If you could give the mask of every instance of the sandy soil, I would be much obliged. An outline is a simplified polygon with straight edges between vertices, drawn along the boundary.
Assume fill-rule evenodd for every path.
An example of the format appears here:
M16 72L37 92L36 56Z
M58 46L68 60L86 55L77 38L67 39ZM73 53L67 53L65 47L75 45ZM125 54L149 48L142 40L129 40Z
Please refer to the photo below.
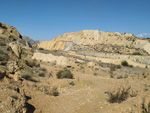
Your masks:
M135 76L129 76L125 79L121 79L111 78L107 74L102 76L100 72L98 76L96 76L92 75L85 72L83 73L79 71L73 70L72 69L73 76L74 74L74 79L57 79L56 76L56 72L62 68L60 67L44 64L40 66L47 68L47 73L46 77L41 77L40 79L40 83L29 82L29 81L24 82L24 86L25 92L27 96L31 97L31 99L27 101L29 103L35 107L34 113L141 113L141 104L144 97L145 99L147 104L150 100L150 75L146 75L142 74ZM115 91L120 87L128 87L131 86L130 92L132 93L136 92L137 96L133 97L129 96L126 100L121 103L112 103L108 102L109 97L108 96L107 92L111 91ZM40 86L53 87L57 87L57 88L59 92L59 96L52 96L45 93L37 87L42 87ZM76 85L70 85L69 83L73 81ZM53 77L49 77L49 73L52 73Z

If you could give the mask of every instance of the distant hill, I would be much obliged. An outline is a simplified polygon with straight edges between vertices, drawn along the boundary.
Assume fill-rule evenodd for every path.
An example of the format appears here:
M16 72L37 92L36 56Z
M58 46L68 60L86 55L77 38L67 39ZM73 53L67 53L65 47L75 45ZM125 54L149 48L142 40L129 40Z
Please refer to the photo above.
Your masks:
M41 41L36 41L26 36L23 36L22 39L30 42L32 45L35 44L39 43Z
M73 51L77 52L82 51L86 51L91 52L89 51L95 52L99 52L121 54L127 54L127 55L131 54L135 52L139 52L142 54L146 55L150 54L150 43L148 40L148 39L143 40L143 38L138 38L134 35L133 34L125 33L121 34L116 32L107 32L95 30L82 30L82 31L66 33L62 34L64 35L59 35L51 41L41 41L38 45L38 47L52 51L62 51L60 50L67 51Z

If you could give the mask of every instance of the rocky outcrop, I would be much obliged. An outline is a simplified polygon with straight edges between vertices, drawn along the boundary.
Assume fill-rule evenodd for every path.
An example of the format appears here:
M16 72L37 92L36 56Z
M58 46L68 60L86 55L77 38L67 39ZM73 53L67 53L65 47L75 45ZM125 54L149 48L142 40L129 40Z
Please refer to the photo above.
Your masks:
M95 30L85 30L77 32L66 33L62 35L57 36L53 41L63 41L70 42L70 41L74 43L74 44L81 45L93 45L97 43L104 44L110 44L115 45L113 44L120 45L124 45L122 46L131 45L133 43L136 38L133 34L124 33L124 34L110 32L106 32Z
M67 42L59 41L41 41L38 45L39 48L41 48L52 51L57 51L64 50L65 46L66 46Z
M2 23L0 23L0 37L4 37L8 39L13 40L22 39L22 37L18 30L12 26Z
M21 47L17 44L14 42L10 43L9 42L9 46L10 46L12 50L19 59L21 55Z
M31 59L33 52L32 48L27 47L24 40L22 40L22 36L21 35L17 30L17 29L13 27L6 24L0 23L0 96L0 113L28 113L27 102L25 95L21 92L23 92L22 85L23 80L21 74L30 70L32 70L32 68L27 65L26 60ZM12 88L14 84L16 88Z
M141 52L146 55L150 54L150 50L148 49L150 46L150 44L148 40L144 40L136 38L137 37L132 34L124 33L123 34L110 32L106 32L95 30L85 30L77 32L66 33L62 35L59 35L51 41L44 41L39 43L38 47L41 48L52 51L62 51L60 50L67 51L75 51L84 50L102 52L116 53L121 52L121 54L131 54L134 52ZM99 47L96 45L100 45ZM107 46L108 48L105 47ZM106 49L108 50L103 50Z
M23 89L20 87L19 86L21 85L16 82L9 82L8 78L5 77L3 80L3 84L1 81L0 86L1 86L0 91L1 96L0 97L0 113L27 113L26 101L26 97L25 97ZM12 84L7 84L7 82L11 83Z
M75 65L75 61L73 61L68 57L60 56L56 56L52 54L48 53L50 54L39 53L41 52L38 52L34 53L34 54L32 58L33 59L40 60L38 61L48 62L52 64L56 64L56 65L65 67L66 66L74 66Z

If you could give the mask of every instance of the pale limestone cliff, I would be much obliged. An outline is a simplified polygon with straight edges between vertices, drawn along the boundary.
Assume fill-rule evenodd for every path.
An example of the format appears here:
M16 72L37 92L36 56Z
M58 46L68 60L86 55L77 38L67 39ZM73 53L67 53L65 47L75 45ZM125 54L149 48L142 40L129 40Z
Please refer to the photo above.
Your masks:
M131 45L136 38L133 34L124 33L124 34L110 32L106 32L95 30L85 30L77 32L66 33L62 35L57 36L53 41L71 41L76 44L79 45L93 45L97 43L110 44L114 44L121 45L125 46L130 44Z
M73 51L86 50L94 50L100 52L106 52L117 53L122 54L122 53L127 54L132 54L133 52L137 52L137 51L143 54L150 54L150 48L149 50L150 45L149 41L136 38L137 37L132 34L124 33L123 34L110 32L106 32L95 30L85 30L77 32L66 33L62 35L59 35L51 41L43 41L38 44L38 45L39 48L43 48L47 50L53 51L58 50L69 51L69 50ZM99 46L97 49L97 44L101 45L99 49ZM120 48L124 48L122 50L118 49ZM118 50L114 51L114 48ZM108 50L103 50L106 49ZM121 50L121 53L120 52Z
M54 51L57 50L55 51L59 50L63 50L65 47L67 42L59 41L43 41L39 43L38 46L40 48L42 48L48 50Z

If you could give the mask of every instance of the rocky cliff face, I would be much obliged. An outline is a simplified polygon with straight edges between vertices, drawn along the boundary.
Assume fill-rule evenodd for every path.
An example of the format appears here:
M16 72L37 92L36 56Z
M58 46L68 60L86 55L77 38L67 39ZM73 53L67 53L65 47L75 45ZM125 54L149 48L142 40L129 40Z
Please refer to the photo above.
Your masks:
M68 33L63 34L65 35L60 35L53 40L54 41L68 41L66 42L70 41L74 43L74 44L81 45L93 45L97 43L104 44L112 44L121 45L125 46L133 43L136 37L132 34L128 34L126 33L122 34L118 33L106 32L95 30L83 30L83 31ZM116 42L117 40L117 44Z
M134 52L139 52L146 55L150 54L150 50L148 49L150 46L150 44L148 40L144 40L136 38L137 37L132 34L125 33L123 34L110 32L106 32L95 30L85 30L77 32L66 33L62 35L57 36L56 38L51 41L46 41L42 42L37 46L40 48L42 48L53 51L54 50L74 51L85 50L90 51L115 53L126 54L131 54Z
M23 79L21 75L25 72L31 70L31 67L28 66L26 62L32 58L33 52L32 48L27 47L24 40L22 40L22 36L21 35L17 29L13 27L3 23L0 23L0 95L1 93L0 100L0 112L3 113L9 112L14 113L26 113L27 109L27 103L26 98L24 94L24 92L22 88L22 83Z
M64 50L65 46L66 46L67 42L61 41L41 41L38 45L39 48L42 48L48 50L55 51L60 50Z

